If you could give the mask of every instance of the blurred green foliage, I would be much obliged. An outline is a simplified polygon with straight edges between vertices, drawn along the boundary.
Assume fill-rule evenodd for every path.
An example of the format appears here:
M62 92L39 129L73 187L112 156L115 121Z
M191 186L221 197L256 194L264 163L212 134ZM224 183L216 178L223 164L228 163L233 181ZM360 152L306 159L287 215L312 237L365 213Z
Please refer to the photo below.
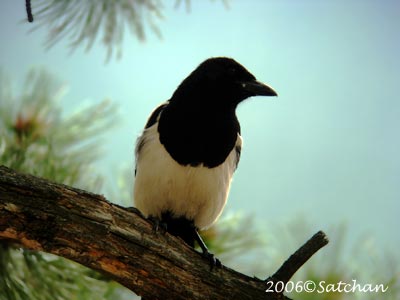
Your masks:
M0 72L0 165L5 165L16 170L92 191L99 191L101 186L100 176L96 175L94 163L99 154L100 135L112 127L117 116L115 107L108 100L80 109L71 115L64 117L57 105L65 87L56 81L53 76L43 70L33 70L27 74L26 80L20 89L22 93L16 96L13 94L12 85L3 72ZM123 289L119 285L106 279L94 271L62 258L47 254L29 251L0 241L0 300L12 300L97 299L122 299L115 291Z
M95 191L100 189L100 178L94 171L93 164L99 155L99 135L107 131L116 122L116 108L107 100L95 105L81 108L71 115L64 117L58 104L65 90L65 86L59 83L49 74L43 70L32 70L28 74L23 86L21 95L14 96L12 92L12 85L4 74L0 72L0 163L20 171L29 173L69 185L73 185Z

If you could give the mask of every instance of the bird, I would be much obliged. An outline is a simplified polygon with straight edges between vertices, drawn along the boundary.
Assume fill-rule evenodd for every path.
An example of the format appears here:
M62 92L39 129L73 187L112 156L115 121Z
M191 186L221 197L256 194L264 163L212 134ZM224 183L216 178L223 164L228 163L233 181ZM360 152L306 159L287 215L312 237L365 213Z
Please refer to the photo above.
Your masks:
M273 88L259 81L243 66L232 58L226 57L212 57L203 62L181 82L169 100L159 105L150 115L143 131L136 141L135 159L134 206L153 222L156 229L161 224L166 231L179 237L191 247L198 243L204 256L210 260L211 265L222 265L210 252L199 234L199 230L207 229L217 221L226 204L233 175L239 163L242 145L240 124L236 115L236 107L244 100L253 96L278 96Z

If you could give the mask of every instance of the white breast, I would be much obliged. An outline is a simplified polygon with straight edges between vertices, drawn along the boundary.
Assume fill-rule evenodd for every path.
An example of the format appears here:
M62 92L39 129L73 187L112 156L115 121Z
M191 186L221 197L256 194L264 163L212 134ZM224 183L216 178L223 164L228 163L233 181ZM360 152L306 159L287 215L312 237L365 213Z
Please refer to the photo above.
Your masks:
M153 216L160 217L162 212L170 211L177 216L183 216L194 221L195 225L201 229L207 228L218 219L226 203L232 176L236 168L237 158L235 147L230 153L225 162L215 168L184 166L178 164L169 154L159 140L159 135L157 129L158 123L145 130L139 140L142 145L137 155L136 166L136 176L134 190L134 198L135 206L146 216ZM238 133L236 145L241 147L242 139Z

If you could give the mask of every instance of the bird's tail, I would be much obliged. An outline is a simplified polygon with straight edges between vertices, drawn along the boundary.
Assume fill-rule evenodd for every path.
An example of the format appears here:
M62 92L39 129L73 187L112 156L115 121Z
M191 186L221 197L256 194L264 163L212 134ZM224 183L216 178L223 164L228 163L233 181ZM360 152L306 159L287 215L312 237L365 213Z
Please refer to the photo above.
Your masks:
M173 235L177 236L183 239L189 246L194 247L195 237L195 228L193 220L190 220L184 217L177 217L172 215L174 214L167 212L162 214L161 218L161 222L166 224L166 228L169 233Z

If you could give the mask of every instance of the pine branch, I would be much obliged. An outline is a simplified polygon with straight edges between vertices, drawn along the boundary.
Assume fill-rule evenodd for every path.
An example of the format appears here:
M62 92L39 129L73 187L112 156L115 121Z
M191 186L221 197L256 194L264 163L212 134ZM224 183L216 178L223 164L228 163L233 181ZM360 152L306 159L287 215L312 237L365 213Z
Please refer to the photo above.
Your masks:
M72 51L79 46L84 45L87 51L91 49L95 42L100 42L106 48L107 54L107 61L111 58L115 49L119 58L122 54L122 46L124 33L128 28L139 41L144 41L146 36L145 28L147 24L156 35L161 36L160 30L155 21L162 19L162 4L160 0L89 0L85 1L75 0L60 0L56 1L40 0L36 0L33 4L33 8L35 12L35 25L34 30L40 27L46 27L48 31L47 37L45 43L45 48L50 48L61 40L65 39L69 39L69 47Z
M104 273L136 293L148 299L216 299L289 299L282 295L265 293L265 281L244 275L226 267L210 269L207 261L197 252L172 235L154 233L151 225L136 209L127 209L108 202L104 197L28 175L23 175L1 165L0 170L0 239L19 244L28 249L47 252L67 258L93 269ZM307 260L320 247L311 247L300 261ZM295 263L285 278L290 277L301 265ZM303 257L301 250L296 257Z
M31 1L29 0L27 0L25 1L26 5L27 18L29 22L33 22L33 16L31 8Z

